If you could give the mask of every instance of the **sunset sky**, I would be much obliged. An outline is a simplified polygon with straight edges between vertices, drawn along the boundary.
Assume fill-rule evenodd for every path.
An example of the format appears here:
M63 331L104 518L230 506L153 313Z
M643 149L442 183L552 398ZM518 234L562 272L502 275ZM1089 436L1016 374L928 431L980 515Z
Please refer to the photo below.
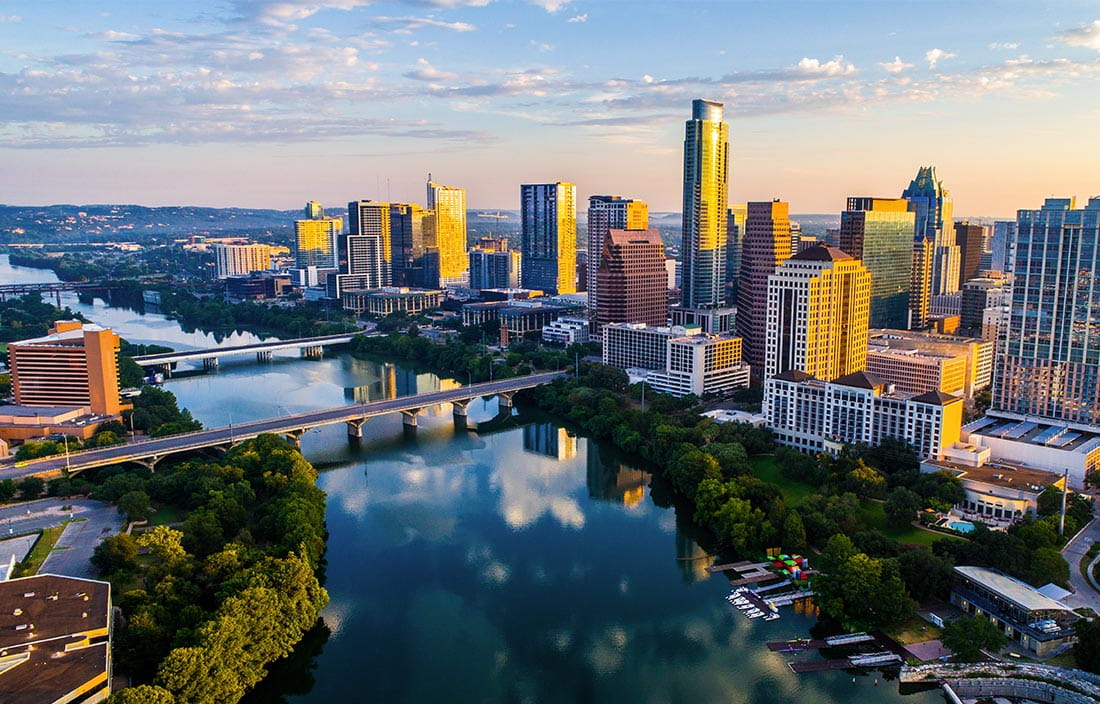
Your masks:
M424 178L466 187L472 208L516 208L520 182L573 181L583 199L592 193L619 193L648 201L654 211L680 209L683 125L695 96L725 101L731 140L730 202L782 198L798 213L839 212L847 195L897 196L922 164L935 164L961 215L1008 216L1051 195L1100 194L1100 7L1094 2L785 2L614 2L587 0L244 0L175 2L138 0L0 2L0 203L128 203L294 208L313 198L335 207L359 197L424 202Z

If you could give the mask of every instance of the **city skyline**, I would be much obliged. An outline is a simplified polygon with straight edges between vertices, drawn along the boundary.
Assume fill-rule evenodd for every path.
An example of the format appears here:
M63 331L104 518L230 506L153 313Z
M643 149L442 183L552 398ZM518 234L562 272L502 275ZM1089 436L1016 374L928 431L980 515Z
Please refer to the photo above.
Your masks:
M1100 142L1084 138L1100 110L1100 19L1084 2L1050 6L944 4L932 30L926 6L870 14L863 3L775 8L756 3L647 5L647 12L625 15L618 6L572 0L516 2L243 1L139 8L111 2L91 8L8 3L0 16L1 59L0 152L20 169L6 170L0 188L10 204L114 202L293 208L308 197L335 204L355 198L417 202L426 170L468 189L471 209L516 208L515 185L562 180L578 183L578 198L619 191L649 202L655 212L677 211L680 198L680 143L684 105L699 97L725 102L730 129L730 204L781 197L798 213L840 213L848 196L897 197L917 165L936 164L961 217L1010 217L1019 208L1036 208L1047 195L1092 196L1085 168L1100 156ZM724 38L682 52L702 23ZM796 48L781 38L802 36Z

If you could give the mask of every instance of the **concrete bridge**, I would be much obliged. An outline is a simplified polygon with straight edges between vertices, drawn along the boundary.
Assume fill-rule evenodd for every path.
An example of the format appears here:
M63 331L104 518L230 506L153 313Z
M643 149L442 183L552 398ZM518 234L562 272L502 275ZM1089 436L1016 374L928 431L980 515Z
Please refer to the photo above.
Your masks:
M347 425L349 438L362 438L364 422L373 417L393 413L402 413L404 426L416 428L418 415L423 408L451 402L456 420L465 420L468 404L478 397L496 396L501 409L511 408L513 396L517 391L549 383L567 372L551 372L471 385L454 389L368 403L351 405L154 439L133 443L19 462L0 462L0 479L9 478L16 480L32 475L47 475L65 471L72 475L91 468L124 463L137 463L152 470L159 461L170 455L212 448L227 450L244 441L266 433L283 435L298 445L303 434L313 428L342 422Z
M140 367L153 368L169 376L177 363L188 361L202 361L206 369L217 369L219 358L255 354L258 361L270 361L274 352L299 348L305 358L321 358L324 346L350 343L358 333L341 334L265 342L234 346L229 346L137 356L132 358Z

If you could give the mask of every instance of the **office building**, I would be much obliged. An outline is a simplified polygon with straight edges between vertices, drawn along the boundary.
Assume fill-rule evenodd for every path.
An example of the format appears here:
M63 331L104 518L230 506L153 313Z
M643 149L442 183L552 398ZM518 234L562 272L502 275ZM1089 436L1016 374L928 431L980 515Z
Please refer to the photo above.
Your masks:
M929 317L933 319L939 317L950 316L961 317L962 296L960 292L948 294L933 294L930 299L929 313Z
M958 289L962 289L966 282L980 275L981 267L981 258L984 251L988 237L988 228L982 225L970 223L966 220L958 222L954 226L960 259Z
M799 252L801 248L802 232L800 223L791 220L790 225L790 234L791 238L790 257Z
M1100 279L1092 275L1100 258L1100 197L1093 197L1083 209L1076 209L1073 198L1048 198L1040 210L1021 210L1018 214L1010 316L1004 335L1004 353L999 355L993 394L993 412L1014 417L1037 417L1069 424L1100 425Z
M93 414L116 417L128 406L120 401L117 357L120 344L120 337L110 329L78 321L57 321L45 337L7 343L14 401L19 406L53 408L87 407Z
M743 339L745 360L759 370L763 372L766 353L768 296L768 286L769 278L780 264L790 256L790 226L787 203L780 201L766 202L752 202L747 205L745 235L742 242L741 263L736 323L738 335Z
M469 280L467 250L466 195L465 189L437 184L432 181L429 173L427 185L427 210L433 215L434 233L434 241L431 245L438 248L439 266L439 281L430 285L447 288L466 286Z
M599 283L597 279L601 254L607 234L612 230L644 231L648 229L648 206L644 201L627 199L617 195L594 195L589 198L587 221L587 256L586 266L581 268L587 272L583 287L579 285L578 290L586 290L588 294L590 320L596 320L600 299Z
M723 121L724 106L720 103L707 100L692 100L692 117L685 125L681 256L683 263L682 308L720 308L725 302L726 269L728 174L728 124Z
M49 574L0 581L0 651L3 665L0 669L0 700L8 704L64 704L77 702L88 704L106 701L112 690L111 628L112 612L111 586L107 582Z
M603 363L626 369L633 382L643 381L654 390L676 396L718 394L749 386L750 369L741 359L741 339L733 336L704 334L697 329L654 327L636 324L614 323L603 327Z
M868 326L871 291L871 276L859 260L834 247L819 244L784 261L769 278L766 315L766 346L764 379L787 370L796 370L827 381L865 369L867 360Z
M324 209L322 203L312 200L307 202L303 210L305 219L310 220L320 220L325 219Z
M896 389L915 393L936 390L968 398L991 384L995 344L985 339L901 330L872 329L869 336L868 361L867 371L894 385ZM922 366L927 371L919 372L914 368L908 369L915 376L907 378L906 371L896 355L911 355L912 364ZM964 364L961 383L957 372L960 364ZM939 378L938 386L929 385L929 379ZM941 369L932 375L929 366ZM940 363L932 360L960 360Z
M271 269L271 249L268 245L260 244L214 244L213 248L215 256L217 278L221 279L230 276L249 274L254 271L263 271Z
M476 246L470 248L468 255L469 261L469 287L475 290L488 289L510 289L519 288L521 284L521 255L519 251L509 250L509 241L501 239L482 238Z
M300 269L311 267L322 269L336 269L338 265L337 258L339 239L343 233L343 220L339 218L313 218L295 221L295 266Z
M575 343L586 343L590 341L589 322L585 317L564 316L557 319L544 326L542 330L542 342L546 344L553 344L565 347Z
M978 336L990 340L996 340L1001 320L1008 312L1010 300L1010 289L1005 278L998 276L971 278L963 286L960 311L960 326L966 334Z
M389 221L391 250L390 255L392 283L397 286L425 285L439 286L436 280L426 280L424 268L424 257L427 247L432 244L434 235L434 223L437 219L431 210L426 210L417 204L395 203L390 205Z
M934 391L917 395L899 392L872 374L857 372L827 383L795 369L778 374L765 380L763 413L777 443L815 454L825 452L836 456L847 444L879 445L886 437L908 442L921 458L942 459L946 450L959 441L963 407L962 399Z
M741 257L747 212L747 206L743 204L731 206L727 212L726 269L726 294L725 299L727 306L737 306L738 287L740 278Z
M863 197L849 197L846 211L841 214L839 248L864 264L871 277L870 325L874 327L907 328L909 323L912 252L915 228L915 213L908 211L908 202L904 199L887 199Z
M576 186L570 183L558 182L547 184L526 184L521 186L522 285L527 288L534 288L558 294L576 292Z
M249 275L226 277L225 282L225 291L226 299L230 301L261 300L276 298L288 292L292 285L291 275L267 271L265 272L255 272Z
M953 206L949 192L938 178L934 167L921 167L916 177L902 193L902 197L908 201L910 209L915 213L915 240L931 239L933 243L933 259L931 288L932 294L949 294L959 290L960 253L956 241L952 216Z
M368 287L373 288L391 285L393 269L392 256L391 204L387 202L361 200L348 202L348 216L349 235L341 239L342 246L339 253L339 265L340 273L372 276L376 280Z
M603 345L602 349L603 363L623 369L637 369L652 370L663 369L667 362L667 339L697 334L702 332L698 327L690 328L679 326L668 327L626 323L616 323L604 326L602 333Z
M668 312L667 276L663 244L656 229L638 231L612 229L601 236L602 242L595 282L599 292L595 320L597 326L615 322L641 323L658 326L667 324Z
M411 289L407 287L384 287L372 290L354 289L344 290L341 294L342 307L359 315L385 316L395 312L418 313L438 307L443 302L444 294L442 290Z
M1037 418L1024 420L996 415L994 411L963 426L961 439L975 448L975 453L989 452L994 462L1000 464L1009 463L1047 472L1054 476L1067 475L1070 489L1080 491L1085 490L1085 480L1089 473L1100 470L1100 431L1083 426L1070 426L1062 421L1044 421Z
M991 254L991 264L989 268L994 271L1007 272L1012 271L1011 256L1016 230L1016 221L994 221L989 247Z
M910 318L908 327L914 330L925 329L929 324L932 289L931 285L935 247L933 239L925 237L914 241L912 250L910 292Z
M500 320L501 343L506 344L523 340L528 333L539 332L547 325L561 317L582 315L587 309L583 304L554 303L544 299L513 299L488 302L468 303L462 306L463 324L468 326L481 324L493 320Z
M672 326L699 327L703 333L716 334L735 333L737 308L689 309L685 309L676 304L669 308Z

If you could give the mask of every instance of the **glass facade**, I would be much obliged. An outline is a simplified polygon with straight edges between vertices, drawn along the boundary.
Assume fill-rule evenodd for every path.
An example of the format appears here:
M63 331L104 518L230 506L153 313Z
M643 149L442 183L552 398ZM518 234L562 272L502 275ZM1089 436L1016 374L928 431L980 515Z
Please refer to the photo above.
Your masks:
M681 255L683 261L682 304L685 308L720 308L725 302L727 228L728 124L723 121L724 108L721 103L695 99L692 104L692 119L687 121L684 148L683 212L683 240Z
M861 261L871 276L870 328L906 329L909 322L910 292L912 273L912 252L915 228L915 213L909 211L905 199L848 198L848 210L842 213L839 246L844 252Z

